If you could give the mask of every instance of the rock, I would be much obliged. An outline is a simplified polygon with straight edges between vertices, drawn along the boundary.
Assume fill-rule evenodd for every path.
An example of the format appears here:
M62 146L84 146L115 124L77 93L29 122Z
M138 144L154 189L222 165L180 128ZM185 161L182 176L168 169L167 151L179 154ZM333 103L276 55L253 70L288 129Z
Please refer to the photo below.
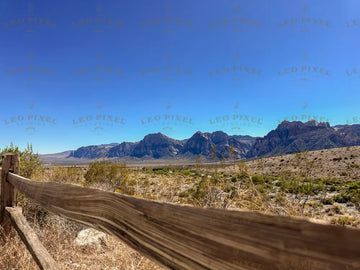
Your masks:
M106 240L107 235L104 233L91 228L88 229L82 230L78 233L78 234L75 240L76 245L81 246L92 245L96 245L100 244Z
M187 140L182 149L180 154L185 154L189 153L195 155L201 154L206 157L210 157L210 153L212 152L212 145L215 145L218 159L220 159L223 155L227 158L229 158L229 152L232 145L234 146L234 154L236 158L241 158L245 156L247 152L251 147L252 143L254 143L256 138L255 138L248 136L243 136L237 135L231 136L221 131L217 131L212 133L208 133L196 132L191 138ZM253 138L253 140L249 139Z
M340 125L332 127L327 122L319 123L314 120L312 120L305 123L298 121L290 122L284 121L274 130L268 133L265 137L257 139L250 150L247 153L246 158L265 157L288 154L309 150L309 151L334 148L338 147L355 146L360 145L360 125Z
M156 159L166 157L172 157L176 156L183 147L184 141L172 139L160 133L152 134L147 135L134 147L133 151L132 156L139 158L147 156L148 157L152 157Z

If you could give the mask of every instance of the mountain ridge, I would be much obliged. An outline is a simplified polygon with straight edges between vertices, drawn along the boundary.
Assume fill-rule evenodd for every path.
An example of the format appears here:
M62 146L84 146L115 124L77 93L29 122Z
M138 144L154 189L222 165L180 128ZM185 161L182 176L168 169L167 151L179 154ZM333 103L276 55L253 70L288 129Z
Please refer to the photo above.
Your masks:
M222 131L208 132L197 131L190 138L182 140L173 139L159 132L146 135L142 140L135 142L127 142L85 146L79 147L78 149L59 153L63 159L65 153L70 153L64 158L83 159L122 158L140 159L144 160L151 159L190 159L194 160L198 154L211 161L211 153L214 145L216 149L216 153L217 159L226 158L230 158L232 145L234 157L238 159L246 159L264 157L295 153L296 152L317 150L360 145L360 125L340 125L332 126L327 122L318 122L313 120L304 123L299 121L283 121L274 129L269 132L263 137L254 137L247 135L229 135ZM57 154L49 154L40 156L45 157L56 157Z
M161 133L154 133L146 135L143 139L137 142L123 142L110 147L108 144L102 145L96 145L84 146L70 152L67 158L85 158L89 159L108 158L120 158L124 157L145 158L152 158L156 159L163 158L172 158L182 156L189 158L199 155L208 156L212 150L212 144L217 148L217 156L220 158L223 154L228 158L231 145L234 145L235 150L234 152L237 158L243 158L257 137L237 135L229 135L221 131L216 131L212 133L206 132L205 133L198 131L191 137L189 139L179 140L171 138Z

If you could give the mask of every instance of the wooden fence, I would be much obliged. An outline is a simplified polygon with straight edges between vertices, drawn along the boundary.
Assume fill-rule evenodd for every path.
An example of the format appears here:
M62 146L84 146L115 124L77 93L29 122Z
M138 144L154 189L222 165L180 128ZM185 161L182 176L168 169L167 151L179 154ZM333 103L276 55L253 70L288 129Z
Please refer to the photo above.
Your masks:
M33 181L19 176L19 158L17 154L9 153L4 156L2 167L1 192L1 219L9 218L41 269L60 269L39 241L16 206L16 191L19 191L53 213L116 236L136 250L169 269L289 269L360 269L360 230L312 222L302 219L280 216L266 215L254 212L190 207L140 199L129 196L66 184Z

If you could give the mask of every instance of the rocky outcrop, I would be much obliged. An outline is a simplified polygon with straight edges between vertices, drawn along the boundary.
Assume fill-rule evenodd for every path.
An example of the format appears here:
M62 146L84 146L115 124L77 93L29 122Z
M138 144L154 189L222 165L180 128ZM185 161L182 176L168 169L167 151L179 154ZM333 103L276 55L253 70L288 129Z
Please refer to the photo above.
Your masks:
M111 147L111 146L94 145L92 146L81 147L74 151L72 151L68 157L81 158L95 159L98 158L104 158L108 156L108 152Z
M136 147L137 143L128 142L124 142L120 144L109 149L108 152L107 157L111 158L118 157L122 157L131 156L133 152L135 147Z
M287 154L309 150L308 151L334 148L338 147L353 146L360 145L360 125L344 126L337 126L331 127L328 122L322 123L313 120L305 123L297 121L293 122L284 121L274 130L268 133L265 137L257 139L256 141L246 155L247 158L264 157Z
M194 155L200 154L204 156L209 156L212 151L212 145L215 146L218 158L220 158L223 156L227 158L229 157L231 147L234 146L234 153L237 158L244 157L251 146L251 143L245 143L240 141L240 137L236 136L230 136L225 133L221 131L210 133L206 133L198 132L193 135L185 144L182 150L182 154L190 153Z
M145 156L156 158L169 157L173 157L177 155L183 147L184 143L183 141L172 139L160 133L150 134L146 136L135 146L131 155L135 157L141 158Z

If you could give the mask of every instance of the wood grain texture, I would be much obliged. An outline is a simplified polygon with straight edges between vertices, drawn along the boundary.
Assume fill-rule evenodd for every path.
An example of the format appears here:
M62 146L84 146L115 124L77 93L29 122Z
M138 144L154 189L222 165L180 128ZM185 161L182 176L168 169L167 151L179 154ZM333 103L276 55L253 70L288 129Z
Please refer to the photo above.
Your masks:
M350 229L338 226L319 224L296 218L266 215L254 212L236 211L190 207L145 200L115 193L65 184L30 181L22 177L9 173L9 180L18 190L36 201L45 208L54 213L115 235L135 249L170 269L307 269L360 269L360 230Z
M60 268L45 248L39 240L36 234L32 229L21 212L21 208L10 207L6 207L5 210L7 215L10 219L12 224L18 233L20 237L25 244L28 250L29 250L40 269L51 270L60 270Z
M1 200L0 205L1 203L0 218L0 223L3 223L5 215L5 207L8 206L12 206L16 205L16 192L12 185L8 183L7 179L8 171L11 169L15 174L19 174L19 166L20 158L19 153L5 153L3 157L2 163L1 178Z

